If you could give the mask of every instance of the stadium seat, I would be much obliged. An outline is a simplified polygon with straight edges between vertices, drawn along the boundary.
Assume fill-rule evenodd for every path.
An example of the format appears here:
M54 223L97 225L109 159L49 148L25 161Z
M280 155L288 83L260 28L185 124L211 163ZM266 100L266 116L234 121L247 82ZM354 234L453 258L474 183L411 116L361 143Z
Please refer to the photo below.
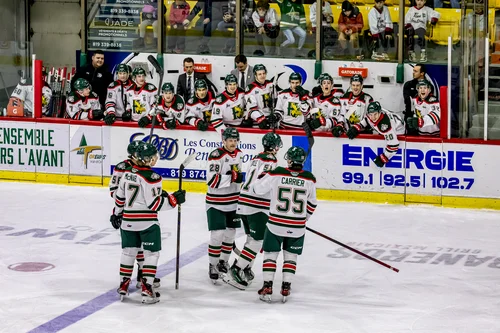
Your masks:
M399 21L400 10L399 6L392 6L394 7L389 7L389 11L391 19L393 23L398 23Z
M363 21L364 25L363 27L363 31L368 30L369 30L369 26L368 15L369 11L374 7L372 6L358 6L358 8L363 17Z
M431 40L435 43L439 45L448 45L448 36L452 35L452 43L455 44L460 41L460 31L461 9L449 9L439 8L435 10L442 14L437 24L432 29Z

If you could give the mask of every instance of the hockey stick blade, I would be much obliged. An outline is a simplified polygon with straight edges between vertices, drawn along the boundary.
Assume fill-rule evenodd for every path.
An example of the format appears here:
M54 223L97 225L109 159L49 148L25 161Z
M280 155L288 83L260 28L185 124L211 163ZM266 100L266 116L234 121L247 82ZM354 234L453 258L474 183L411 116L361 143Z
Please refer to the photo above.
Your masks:
M163 70L156 58L152 55L149 55L147 59L153 66L159 74L163 74Z

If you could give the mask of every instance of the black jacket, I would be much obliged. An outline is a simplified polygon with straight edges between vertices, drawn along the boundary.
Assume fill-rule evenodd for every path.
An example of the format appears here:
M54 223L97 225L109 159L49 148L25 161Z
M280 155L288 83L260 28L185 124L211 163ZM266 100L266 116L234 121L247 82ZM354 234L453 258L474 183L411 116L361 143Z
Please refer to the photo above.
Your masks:
M184 98L185 101L187 102L189 98L188 97L187 85L186 82L187 78L186 73L179 75L177 84L177 88L176 93ZM208 90L212 93L213 96L216 96L218 92L217 89L213 83L209 80L205 74L201 73L194 72L194 80L193 85L196 80L202 79L205 80L208 86ZM194 90L194 85L193 88Z
M106 98L108 85L113 82L113 78L112 74L108 69L106 65L96 69L90 64L85 67L80 69L74 76L71 82L71 89L74 90L73 84L77 78L83 78L87 80L92 86L92 90L98 94L102 110L104 110L104 106Z

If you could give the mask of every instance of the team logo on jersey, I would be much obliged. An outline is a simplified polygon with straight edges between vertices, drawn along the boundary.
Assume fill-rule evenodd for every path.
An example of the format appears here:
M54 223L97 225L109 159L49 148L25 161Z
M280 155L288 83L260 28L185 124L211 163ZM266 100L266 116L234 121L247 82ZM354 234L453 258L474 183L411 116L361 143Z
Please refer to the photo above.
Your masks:
M203 113L203 117L204 121L209 122L211 121L211 110L207 110L202 112Z
M388 128L388 125L386 124L382 124L380 128L381 130L381 131L385 132Z
M240 106L236 106L232 108L233 115L234 119L239 119L243 117L243 108Z
M74 101L74 96L69 96L68 99L69 102L73 103Z
M291 102L289 103L288 104L288 112L289 116L291 116L295 118L299 117L299 116L303 115L302 112L299 107L297 103Z
M84 134L82 134L82 138L81 138L79 146L70 151L76 151L77 156L78 155L83 155L83 163L85 168L87 170L89 161L91 162L89 163L101 163L105 159L106 155L100 154L91 154L93 151L98 150L103 150L102 146L96 146L88 145Z
M270 107L271 105L271 97L269 93L266 93L262 95L262 96L264 107Z
M184 105L181 103L177 103L177 108L178 110L182 109Z
M133 105L133 112L136 114L142 114L145 110L146 112L145 106L141 104L139 100L134 100Z
M160 179L160 175L156 173L152 173L150 177L152 180L156 180Z
M348 119L351 124L356 124L360 122L358 115L354 112L352 112Z

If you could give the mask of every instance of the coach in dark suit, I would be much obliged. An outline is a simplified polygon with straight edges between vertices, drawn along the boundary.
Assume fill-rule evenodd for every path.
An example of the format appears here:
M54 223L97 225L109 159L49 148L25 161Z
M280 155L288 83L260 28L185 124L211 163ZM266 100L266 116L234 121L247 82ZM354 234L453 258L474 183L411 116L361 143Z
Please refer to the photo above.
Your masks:
M247 57L243 55L237 55L235 58L235 62L236 68L231 71L231 74L235 75L238 81L238 85L241 89L245 90L247 86L255 81L253 70L253 66L248 65Z
M217 89L213 83L209 80L205 74L201 73L196 73L194 70L194 60L189 57L184 59L183 64L185 73L178 76L177 89L176 93L182 96L186 102L194 95L195 89L194 85L196 80L202 79L206 81L209 90L214 97Z

